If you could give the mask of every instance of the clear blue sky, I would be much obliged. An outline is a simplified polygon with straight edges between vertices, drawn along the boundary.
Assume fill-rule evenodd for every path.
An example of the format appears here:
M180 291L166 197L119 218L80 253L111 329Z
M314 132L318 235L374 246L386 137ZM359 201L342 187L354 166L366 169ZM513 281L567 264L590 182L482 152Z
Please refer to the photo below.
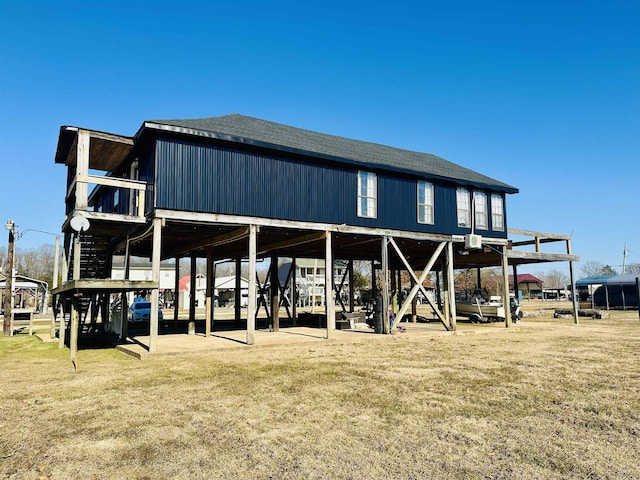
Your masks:
M520 1L290 1L76 2L0 0L0 223L13 218L20 228L59 232L64 218L65 167L53 164L59 126L72 125L132 136L144 120L217 116L236 112L313 130L435 154L520 188L520 193L507 198L509 227L573 235L573 251L585 261L598 261L620 268L624 243L628 245L630 263L640 263L640 224L638 186L640 175L640 1ZM53 241L53 237L29 231L18 242L20 248L34 248ZM6 234L0 234L0 248L6 248ZM544 267L531 266L529 273L543 271Z

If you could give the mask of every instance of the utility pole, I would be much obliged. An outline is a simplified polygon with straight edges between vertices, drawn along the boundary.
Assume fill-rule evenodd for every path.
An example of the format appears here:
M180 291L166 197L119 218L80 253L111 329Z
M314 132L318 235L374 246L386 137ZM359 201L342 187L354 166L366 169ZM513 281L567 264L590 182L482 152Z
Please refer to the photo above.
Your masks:
M14 234L15 228L15 224L12 220L8 220L5 227L9 232L7 257L5 273L6 279L5 285L4 306L4 313L3 332L4 336L11 336L12 305L13 301L13 280L14 258L14 247L15 239Z

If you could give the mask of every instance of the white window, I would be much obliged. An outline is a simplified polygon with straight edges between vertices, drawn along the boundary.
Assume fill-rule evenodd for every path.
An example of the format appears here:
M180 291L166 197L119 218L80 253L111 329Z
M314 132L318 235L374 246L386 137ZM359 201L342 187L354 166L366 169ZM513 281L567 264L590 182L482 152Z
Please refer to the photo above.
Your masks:
M417 201L418 223L425 224L434 224L434 187L432 183L424 181L418 181L417 186Z
M459 227L464 227L471 228L471 201L470 194L469 190L462 188L458 188L456 193L457 203L457 219Z
M114 191L113 202L113 210L116 211L119 204L119 189L117 189Z
M488 229L488 213L487 196L485 192L474 191L474 198L473 196L475 211L475 226L477 229L486 230Z
M358 217L377 218L377 181L376 174L369 172L360 171L358 174L358 188L357 211Z
M492 194L491 197L492 230L503 231L504 229L504 208L503 199L501 195L497 194Z

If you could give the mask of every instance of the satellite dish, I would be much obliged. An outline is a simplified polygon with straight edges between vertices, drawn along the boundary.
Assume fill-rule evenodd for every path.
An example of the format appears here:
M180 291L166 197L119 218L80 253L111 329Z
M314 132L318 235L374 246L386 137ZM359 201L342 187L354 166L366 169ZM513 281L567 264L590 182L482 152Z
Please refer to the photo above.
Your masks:
M70 220L70 224L73 230L77 232L81 233L89 229L90 225L89 221L86 217L78 215L74 215Z

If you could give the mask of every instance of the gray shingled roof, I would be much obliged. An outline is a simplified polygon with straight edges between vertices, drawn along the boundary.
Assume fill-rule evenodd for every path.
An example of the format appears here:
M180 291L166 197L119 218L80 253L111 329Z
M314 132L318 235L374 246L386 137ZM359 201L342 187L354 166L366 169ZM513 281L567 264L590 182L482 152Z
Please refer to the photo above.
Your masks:
M451 179L510 193L517 193L519 189L433 155L311 131L237 114L229 114L224 116L198 119L168 120L153 120L145 122L143 128L158 129L193 135L220 139L309 155L336 161L361 164L373 168L379 168L439 178Z

